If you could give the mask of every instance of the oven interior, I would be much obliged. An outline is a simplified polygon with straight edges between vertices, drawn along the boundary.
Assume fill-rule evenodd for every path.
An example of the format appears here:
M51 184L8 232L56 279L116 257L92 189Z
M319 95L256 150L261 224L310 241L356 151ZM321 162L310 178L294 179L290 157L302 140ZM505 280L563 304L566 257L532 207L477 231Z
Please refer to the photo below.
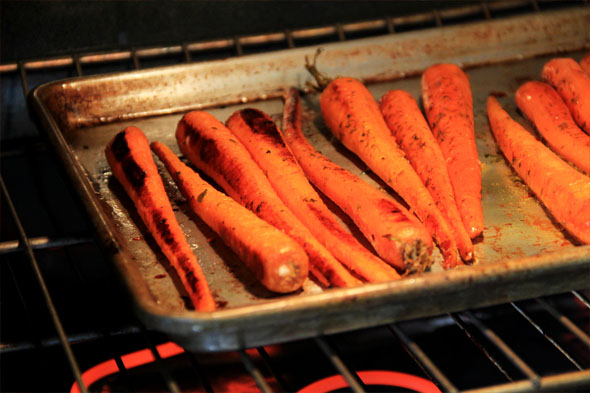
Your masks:
M438 2L424 2L421 9L410 9L397 15L383 3L372 8L373 14L355 14L345 8L323 19L316 15L289 30L263 24L230 33L212 30L212 36L188 43L175 29L164 39L153 33L132 40L138 47L128 45L129 37L108 37L85 48L76 48L78 37L72 37L65 54L50 50L33 55L20 53L0 64L2 93L1 140L0 325L1 391L188 391L203 392L354 391L447 391L451 392L582 391L590 390L590 289L575 291L374 327L367 329L233 352L211 353L187 353L160 333L148 330L135 316L125 288L104 254L85 211L62 168L61 163L27 106L27 92L41 83L70 77L214 59L420 29L434 29L447 25L567 7L578 2L503 1L443 5ZM25 12L34 12L30 3Z

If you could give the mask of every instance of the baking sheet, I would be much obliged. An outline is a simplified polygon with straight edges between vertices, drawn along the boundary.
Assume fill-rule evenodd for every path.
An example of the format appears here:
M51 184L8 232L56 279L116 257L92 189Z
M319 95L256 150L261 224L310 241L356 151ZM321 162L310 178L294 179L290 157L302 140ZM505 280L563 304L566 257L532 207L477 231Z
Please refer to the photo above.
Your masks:
M132 124L142 129L150 141L160 140L179 152L173 136L180 117L190 109L205 108L223 122L237 109L253 106L280 120L283 107L280 93L291 85L304 90L311 79L303 67L305 56L313 56L315 47L289 50L220 61L161 68L55 82L38 87L30 97L82 197L105 244L129 288L141 317L152 328L165 331L189 350L228 350L306 337L587 287L590 268L590 247L574 245L512 171L497 150L484 114L487 96L494 93L515 118L523 120L516 112L512 94L525 81L539 78L543 63L560 52L567 51L566 55L580 59L589 44L586 32L590 11L581 8L325 45L317 65L332 75L350 75L363 79L377 100L389 89L403 89L420 99L419 73L429 65L446 60L465 66L473 88L477 148L482 162L483 200L485 227L484 236L475 242L476 264L444 272L438 250L434 254L435 263L429 272L388 283L371 284L351 289L323 289L309 279L299 293L279 296L264 289L238 259L202 221L191 212L165 170L159 165L178 219L203 268L220 309L210 314L196 312L187 307L184 290L156 245L150 237L121 186L113 178L104 157L104 146L117 132ZM369 182L390 192L361 162L330 136L321 118L317 93L304 94L304 131L312 143L325 155ZM332 205L345 224L349 224L343 214Z

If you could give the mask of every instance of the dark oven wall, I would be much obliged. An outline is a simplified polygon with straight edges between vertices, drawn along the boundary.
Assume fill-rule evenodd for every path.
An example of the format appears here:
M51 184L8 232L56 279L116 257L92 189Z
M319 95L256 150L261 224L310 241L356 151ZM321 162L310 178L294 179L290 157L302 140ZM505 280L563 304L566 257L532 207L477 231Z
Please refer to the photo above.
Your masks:
M59 158L27 106L26 96L36 85L64 78L237 56L245 54L421 29L579 5L586 2L540 2L527 0L506 2L456 1L191 1L4 1L0 2L1 168L2 180L0 242L0 391L151 391L232 392L269 391L358 391L531 391L542 388L548 391L587 391L590 387L589 290L581 290L399 322L359 330L278 344L218 353L190 353L173 343L168 336L146 328L136 317L127 291L97 238L92 224ZM258 46L244 43L244 36L279 32L282 37ZM190 51L190 44L228 38L230 42L213 51ZM79 61L84 55L118 53L131 51L115 60ZM329 27L320 35L298 38L289 32L316 27ZM353 22L382 21L365 28L350 27ZM152 57L149 48L174 48ZM459 6L468 10L462 14L444 13ZM74 382L84 382L81 389Z
M3 62L72 53L173 45L184 42L192 42L297 29L378 19L387 16L400 16L456 6L460 2L428 1L287 1L93 1L89 2L79 1L2 1L2 34L1 57ZM476 1L461 1L461 5L480 3Z

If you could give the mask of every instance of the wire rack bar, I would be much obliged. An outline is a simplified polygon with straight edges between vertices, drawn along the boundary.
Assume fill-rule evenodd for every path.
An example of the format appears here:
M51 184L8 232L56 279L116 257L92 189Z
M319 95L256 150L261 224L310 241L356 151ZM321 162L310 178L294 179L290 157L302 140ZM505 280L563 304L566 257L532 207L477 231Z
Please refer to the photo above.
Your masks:
M214 393L212 386L205 374L199 362L194 354L190 352L185 352L192 366L200 380L206 393Z
M457 393L458 389L454 385L434 363L418 345L417 343L412 340L395 324L388 325L390 330L401 342L405 349L419 366L423 369L430 379L438 382L439 386L442 386L443 391L451 393Z
M359 33L366 32L377 31L385 29L387 25L387 19L383 19L381 20L365 21L353 23L343 24L340 25L343 33L347 34L350 33Z
M337 370L344 378L354 393L364 393L365 391L364 387L362 382L356 373L351 372L344 362L340 356L338 356L334 350L323 337L319 336L314 338L315 342L321 350L328 358Z
M154 357L155 363L156 366L166 385L168 390L172 393L179 393L180 390L176 381L174 380L167 367L166 362L164 362L152 340L151 340L147 331L143 325L139 325L143 337L147 344L147 345Z
M82 66L81 65L80 59L78 55L73 55L72 58L76 71L77 75L79 76L83 76Z
M233 40L233 45L235 50L236 56L242 56L244 55L243 44L241 39L239 36L235 36Z
M545 392L586 391L581 389L588 388L588 382L590 379L590 370L584 370L564 373L542 377L535 383L530 380L525 380L504 384L488 386L480 388L462 391L462 393L527 393L535 391Z
M590 301L584 295L577 291L572 291L572 294L579 300L588 308L590 309Z
M243 45L260 45L267 44L278 43L282 42L286 40L285 33L281 32L277 33L273 33L241 37L240 42Z
M482 1L481 6L483 14L485 19L488 20L492 18L490 10L487 3L488 2Z
M295 390L285 381L280 372L274 364L271 358L268 354L264 347L258 347L257 350L259 354L271 372L273 376L279 385L282 391L290 392Z
M0 343L0 355L6 353L23 350L32 349L38 346L43 347L50 347L61 344L58 337L52 337L43 340L39 340L37 344L30 342ZM69 334L67 338L69 343L72 344L94 341L105 337L105 333L97 331L88 332L73 334ZM140 332L139 328L135 326L129 326L107 332L107 335L112 337L136 334Z
M19 62L18 65L18 69L22 87L24 94L25 98L28 94L29 90L28 82L26 76L26 72L25 67L23 62Z
M293 49L291 48L295 48L295 46L293 34L291 30L290 29L286 29L284 33L285 33L285 39L287 43L288 48Z
M26 302L21 287L11 264L7 262L9 273L14 284L16 293L21 305L23 306L24 314L24 319L27 323L27 327L32 337L30 344L30 348L35 348L40 347L41 341L37 329L33 329L33 320L32 315Z
M539 387L539 377L526 362L523 361L500 337L491 329L482 322L470 311L465 311L464 314L468 316L470 320L476 328L507 357L533 384L534 386Z
M339 41L345 41L346 39L345 31L344 30L342 24L337 23L335 26L336 33Z
M190 63L192 61L192 57L190 52L186 43L183 43L182 46L182 51L184 56L184 60L186 63Z
M541 326L533 320L533 318L520 307L513 302L510 302L511 306L522 316L541 334L563 355L574 365L577 369L582 370L583 368L580 364L558 344L549 334L545 332Z
M133 63L135 69L140 69L140 60L138 54L139 53L135 50L132 50L131 52L131 56Z
M388 33L391 34L395 33L395 25L392 17L387 16L385 19L386 28Z
M90 237L60 237L56 238L45 236L30 238L29 243L32 249L35 250L49 249L66 247L76 245L92 243L94 238ZM18 240L12 240L0 242L0 255L13 253L26 250L25 249Z
M256 366L249 355L243 350L239 351L240 358L245 367L248 372L252 377L257 385L263 393L272 393L272 390L266 381L260 370Z
M586 346L590 347L590 336L572 322L571 320L561 313L554 307L542 298L536 298L536 302L540 305L550 314L572 333L583 342Z
M1 146L2 150L1 153L3 158L18 157L24 155L28 152L43 152L48 150L48 145L44 141L40 141L38 137L26 137L18 139L12 140L4 142Z
M439 10L434 10L432 11L435 24L438 27L442 27L443 25L442 16Z
M481 342L479 341L472 335L467 326L461 319L459 315L453 313L449 314L454 321L469 339L484 355L505 377L508 381L512 381L513 379L504 368L489 352Z
M4 200L13 219L19 235L19 241L25 248L26 253L34 272L35 277L41 289L45 303L49 312L60 342L63 348L75 378L81 388L81 392L88 392L82 381L80 369L67 338L66 334L46 284L27 236L21 223L17 212L13 204L10 196L2 177L0 175L0 184Z

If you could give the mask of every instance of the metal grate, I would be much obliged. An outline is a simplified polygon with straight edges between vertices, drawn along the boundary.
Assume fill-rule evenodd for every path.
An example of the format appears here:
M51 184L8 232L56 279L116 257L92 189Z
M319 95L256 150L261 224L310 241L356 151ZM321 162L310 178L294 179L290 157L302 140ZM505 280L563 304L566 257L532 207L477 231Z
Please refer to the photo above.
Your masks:
M518 12L541 12L552 4L534 1L499 1L407 16L293 31L105 53L80 53L53 59L36 59L0 65L2 84L2 230L0 234L2 308L0 354L2 362L2 390L69 390L73 381L77 381L81 391L87 391L88 374L82 374L104 360L112 359L113 374L100 380L101 390L143 391L149 386L150 391L243 391L254 388L264 391L296 391L319 379L336 373L352 391L400 391L395 388L371 385L368 370L398 370L432 380L440 390L451 392L509 392L572 390L590 387L589 291L580 291L394 324L332 336L222 354L196 354L165 351L167 338L145 329L130 313L130 305L120 303L126 296L95 241L88 219L60 170L58 162L44 137L39 135L26 109L25 99L30 86L64 77L226 57L332 41L487 19ZM145 348L146 363L140 366L128 354Z

